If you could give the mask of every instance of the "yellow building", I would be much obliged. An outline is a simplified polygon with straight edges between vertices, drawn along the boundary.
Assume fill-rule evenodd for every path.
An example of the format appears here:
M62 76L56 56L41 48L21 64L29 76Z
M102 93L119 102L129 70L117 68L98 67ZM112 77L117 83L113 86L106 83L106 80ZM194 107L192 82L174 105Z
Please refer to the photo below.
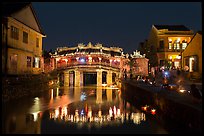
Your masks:
M174 68L181 67L181 52L185 49L187 45L191 40L194 34L192 30L190 30L186 27L183 25L153 25L148 39L147 45L150 49L150 52L152 52L154 48L158 59L158 64L160 67L165 66L165 67Z
M42 38L46 36L43 33L36 15L31 3L3 3L2 8L2 14L3 12L2 21L2 73L5 74L13 75L30 74L38 74L43 71L44 67L43 69L44 64L42 56Z
M195 78L202 79L202 32L197 32L192 39L186 48L182 53L182 65L185 71L189 72L190 79L191 78Z

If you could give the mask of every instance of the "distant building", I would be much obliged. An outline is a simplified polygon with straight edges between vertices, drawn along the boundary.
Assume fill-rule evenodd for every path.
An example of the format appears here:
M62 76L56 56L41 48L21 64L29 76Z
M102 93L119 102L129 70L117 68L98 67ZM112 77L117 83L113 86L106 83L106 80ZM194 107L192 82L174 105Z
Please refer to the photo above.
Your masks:
M145 54L141 55L140 52L140 51L135 50L137 51L133 52L133 56L131 53L130 57L131 55L132 64L133 62L132 67L132 72L133 76L139 75L142 76L148 76L149 68L148 63L149 59L145 58Z
M191 40L194 34L192 30L188 29L186 26L182 25L153 25L149 36L147 45L152 53L156 54L157 58L155 57L150 58L153 59L157 59L158 63L158 66L162 67L163 66L170 68L174 68L181 67L181 52L185 49L187 45Z
M13 2L11 3L7 2L3 3L2 4L2 73L5 74L13 75L30 74L38 74L43 71L43 66L44 66L42 54L42 38L46 36L45 35L42 30L31 3L22 2L22 3Z
M185 50L182 53L182 64L183 69L187 72L189 72L189 77L192 78L197 78L202 79L202 32L200 31L196 33L190 42L187 46Z

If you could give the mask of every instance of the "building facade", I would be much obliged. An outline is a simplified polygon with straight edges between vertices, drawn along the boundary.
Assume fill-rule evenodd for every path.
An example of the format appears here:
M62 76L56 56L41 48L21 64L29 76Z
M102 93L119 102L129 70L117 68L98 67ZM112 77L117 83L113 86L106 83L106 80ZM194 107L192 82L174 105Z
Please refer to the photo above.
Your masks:
M189 78L193 78L202 79L202 32L197 32L194 36L190 42L187 46L186 48L182 53L182 65L184 70L189 73L189 75L188 73Z
M17 3L13 2L15 3L3 3L2 8L3 13L2 20L2 73L5 74L13 75L30 74L38 74L42 72L43 72L44 67L43 69L44 64L42 54L42 41L45 36L40 26L39 22L37 18L34 10L31 3Z
M188 29L186 26L182 25L153 25L150 32L148 40L147 45L149 48L150 49L149 52L155 52L155 53L157 57L158 65L159 67L172 68L181 68L181 52L186 48L188 44L191 40L194 34L192 30ZM153 59L155 58L154 56Z

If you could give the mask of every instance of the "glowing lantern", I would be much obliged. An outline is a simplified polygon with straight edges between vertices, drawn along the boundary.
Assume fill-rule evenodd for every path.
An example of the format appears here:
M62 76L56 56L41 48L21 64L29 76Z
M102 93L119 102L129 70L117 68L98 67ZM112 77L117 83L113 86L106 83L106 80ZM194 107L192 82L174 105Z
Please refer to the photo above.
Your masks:
M147 106L143 106L145 107L142 107L142 110L147 111Z
M85 60L86 59L82 58L81 57L80 62L85 62Z
M88 57L90 63L91 61L92 63L92 57Z
M151 112L152 115L155 115L156 113L156 109L152 109Z

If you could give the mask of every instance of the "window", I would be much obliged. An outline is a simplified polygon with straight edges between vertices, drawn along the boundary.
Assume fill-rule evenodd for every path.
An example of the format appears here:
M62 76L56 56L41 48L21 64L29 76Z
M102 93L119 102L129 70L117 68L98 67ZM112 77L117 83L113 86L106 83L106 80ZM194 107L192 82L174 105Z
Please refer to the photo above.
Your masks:
M179 50L180 48L180 43L177 39L174 43L174 51L175 49Z
M178 43L176 43L176 46L179 51L180 48L180 44Z
M176 49L176 45L178 44L174 43L174 51Z
M28 33L23 31L23 41L24 43L28 43Z
M31 67L31 57L29 56L27 56L27 67Z
M182 49L184 50L187 46L187 42L185 41L183 41L182 44Z
M11 38L18 40L19 38L19 32L18 28L17 28L13 26L11 26Z
M164 49L164 40L160 40L159 44L160 48L160 49Z
M194 72L198 71L198 56L191 56L189 59L189 70L190 72Z
M36 47L39 47L39 38L36 38Z
M40 58L38 57L34 57L33 60L33 67L38 68L40 68Z
M169 48L171 51L172 47L172 42L169 42Z

